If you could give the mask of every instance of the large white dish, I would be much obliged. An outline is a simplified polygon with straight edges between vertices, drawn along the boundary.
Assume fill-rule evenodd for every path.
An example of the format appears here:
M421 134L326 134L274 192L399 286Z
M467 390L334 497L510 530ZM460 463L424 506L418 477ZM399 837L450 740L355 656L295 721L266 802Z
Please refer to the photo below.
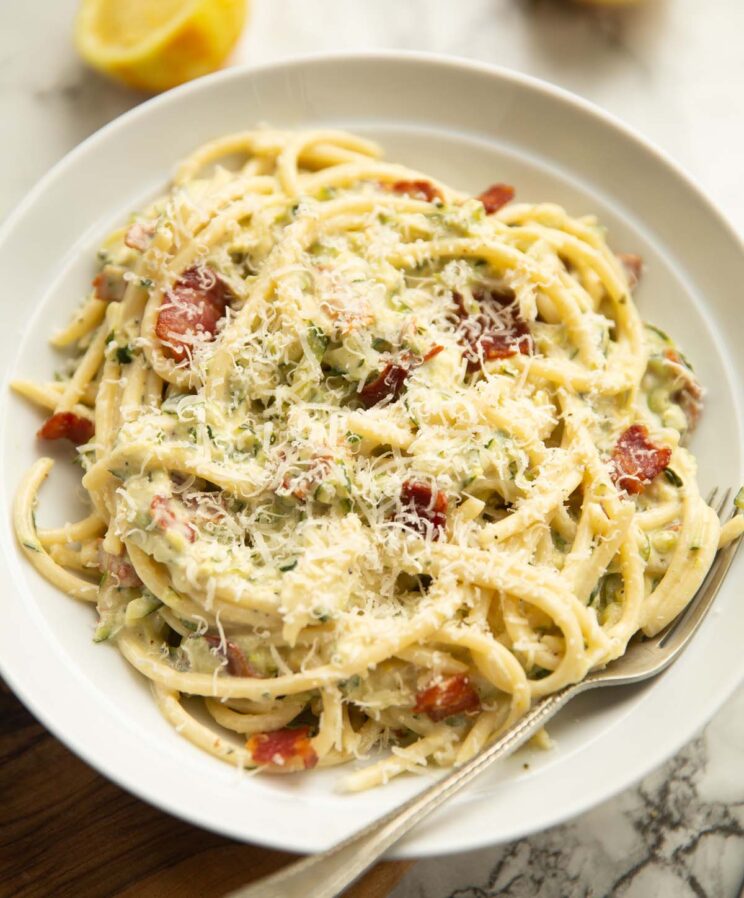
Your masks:
M671 161L626 128L584 101L540 82L499 69L423 55L377 54L303 59L256 69L236 69L189 85L146 103L101 130L71 153L41 181L1 230L0 243L3 301L0 352L3 400L0 427L2 526L0 541L5 574L0 633L0 666L10 685L46 726L99 771L142 798L192 822L236 838L299 851L319 851L398 803L423 785L413 776L372 792L347 797L334 791L337 771L282 778L245 777L181 739L160 716L144 682L110 646L92 644L93 610L55 591L32 570L15 546L8 509L19 477L38 452L34 437L39 415L6 391L11 375L49 376L57 364L46 337L68 317L90 278L93 251L105 231L166 182L176 160L206 139L261 122L290 127L340 126L380 139L389 157L433 173L462 188L477 191L495 180L516 184L519 199L559 201L576 214L595 211L608 226L612 247L641 253L649 266L637 298L644 316L673 332L688 352L710 394L695 445L703 488L742 481L742 401L744 325L740 310L744 252L727 223ZM399 856L437 855L509 840L569 818L632 784L691 738L744 676L744 606L737 591L744 557L723 588L715 611L681 662L646 688L589 695L573 703L552 727L555 750L512 758L425 823L396 850ZM76 515L77 492L65 464L57 467L44 491L39 521L56 524Z

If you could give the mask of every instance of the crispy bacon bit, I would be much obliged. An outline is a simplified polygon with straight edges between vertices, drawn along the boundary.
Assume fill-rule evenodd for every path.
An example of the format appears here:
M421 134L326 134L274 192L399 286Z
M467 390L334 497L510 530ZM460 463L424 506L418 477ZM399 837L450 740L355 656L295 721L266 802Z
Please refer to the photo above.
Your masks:
M438 722L456 714L477 712L481 706L479 696L466 674L456 674L440 681L417 693L414 713L426 713L432 721Z
M487 215L493 214L497 212L514 198L515 192L512 186L500 183L497 183L489 187L476 198L482 202Z
M400 364L392 362L388 362L380 374L364 386L359 394L359 398L364 406L370 408L389 398L394 401L399 397L411 369L409 364Z
M669 463L672 451L666 447L657 447L648 440L648 431L645 426L636 424L629 427L619 438L612 455L612 479L617 486L630 494L639 494Z
M393 183L390 189L394 192L407 195L413 199L422 200L428 202L432 202L436 199L443 199L441 192L430 182L426 180L402 180Z
M186 269L168 292L159 312L156 328L156 334L163 344L163 353L179 363L190 355L196 339L200 337L210 339L214 337L219 322L224 316L232 295L224 281L210 268L203 266Z
M124 269L119 266L109 264L104 266L92 281L96 298L106 302L118 302L122 300L127 286L124 277Z
M671 348L664 350L664 355L669 362L675 366L675 372L682 385L671 394L671 399L680 406L687 419L688 425L688 430L692 431L696 426L703 409L703 401L704 392L693 373L678 352Z
M437 540L444 532L446 526L448 502L447 495L443 492L425 482L408 480L404 482L401 489L401 510L396 516L399 521L425 538L431 535L432 540Z
M254 761L260 765L270 765L275 769L284 772L313 768L319 760L310 740L309 727L305 726L294 729L286 728L271 732L254 734L246 742L246 747L250 752Z
M198 534L192 524L180 518L175 512L173 500L163 495L155 495L151 502L150 509L155 526L163 531L174 530L181 533L189 542L195 542Z
M55 413L47 419L37 433L37 437L47 440L67 439L76 445L81 445L89 442L94 435L94 426L93 421L69 411Z
M473 292L474 297L479 304L479 312L473 316L467 313L462 296L454 292L459 341L464 347L463 355L467 362L467 370L471 373L479 369L483 361L504 358L517 354L532 354L533 343L527 323L522 319L515 297L511 294L482 290Z
M210 646L212 648L217 650L219 654L227 660L226 670L229 675L237 677L245 677L260 678L263 676L249 662L241 648L234 642L227 640L223 641L219 636L211 635L205 635L204 638Z
M114 555L105 551L101 546L99 549L99 567L102 573L111 576L116 586L122 588L133 588L141 586L142 582L127 557L126 552L119 555Z
M438 355L444 347L436 344L422 357L418 357L409 352L404 353L397 362L389 361L378 376L367 383L359 393L359 399L366 408L371 408L389 398L393 401L399 398L406 380L410 373L416 368Z
M422 363L427 362L436 356L445 348L441 345L435 345L429 350L425 354L422 358Z
M616 253L617 257L624 269L630 290L634 289L640 281L643 270L643 260L640 255L629 253Z
M154 233L154 226L147 227L140 222L134 222L128 229L125 235L124 242L127 247L143 252L147 248Z

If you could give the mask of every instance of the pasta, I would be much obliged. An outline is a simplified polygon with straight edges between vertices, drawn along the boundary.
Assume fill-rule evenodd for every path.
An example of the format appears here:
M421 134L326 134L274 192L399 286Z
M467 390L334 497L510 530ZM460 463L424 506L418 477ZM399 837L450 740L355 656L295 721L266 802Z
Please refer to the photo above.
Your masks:
M700 413L702 392L689 364L667 334L642 323L630 293L641 271L638 257L613 255L594 217L573 218L556 205L515 203L511 187L496 184L475 199L417 171L382 161L376 145L346 133L255 130L215 140L182 163L168 192L105 240L91 294L54 344L78 351L57 382L16 381L15 390L50 414L38 436L75 442L91 512L83 520L50 530L37 529L33 508L53 461L43 457L31 468L15 500L15 526L20 544L40 573L64 592L97 606L96 641L114 643L129 663L151 681L158 706L180 733L205 750L238 766L281 772L347 763L382 747L387 753L346 777L347 789L371 788L406 770L462 763L511 725L537 700L620 656L638 630L654 635L678 614L698 588L719 546L742 532L740 515L723 528L698 492L695 460L682 444Z

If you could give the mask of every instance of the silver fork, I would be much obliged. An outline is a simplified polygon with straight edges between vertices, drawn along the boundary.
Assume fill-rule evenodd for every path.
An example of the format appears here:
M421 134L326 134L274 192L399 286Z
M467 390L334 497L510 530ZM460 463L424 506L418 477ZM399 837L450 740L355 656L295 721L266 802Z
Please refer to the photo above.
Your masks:
M261 881L230 893L226 898L336 898L405 834L424 818L499 760L511 754L542 727L574 696L593 688L632 684L657 675L676 660L689 643L709 610L742 541L741 537L718 552L709 572L693 600L683 612L655 637L632 643L624 655L603 669L592 672L584 679L542 699L504 735L469 761L451 772L402 805L327 851L304 859ZM722 520L732 492L726 489L717 507L718 515ZM707 499L711 506L719 493L716 488Z

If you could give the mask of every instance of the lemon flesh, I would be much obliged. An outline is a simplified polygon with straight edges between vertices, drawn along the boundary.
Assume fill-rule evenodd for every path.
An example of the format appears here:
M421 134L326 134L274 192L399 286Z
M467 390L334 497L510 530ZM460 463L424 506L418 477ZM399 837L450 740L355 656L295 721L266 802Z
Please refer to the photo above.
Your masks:
M75 39L80 54L90 65L107 75L130 86L150 91L163 90L215 70L223 63L239 38L246 17L246 0L104 0L83 0L76 22Z

